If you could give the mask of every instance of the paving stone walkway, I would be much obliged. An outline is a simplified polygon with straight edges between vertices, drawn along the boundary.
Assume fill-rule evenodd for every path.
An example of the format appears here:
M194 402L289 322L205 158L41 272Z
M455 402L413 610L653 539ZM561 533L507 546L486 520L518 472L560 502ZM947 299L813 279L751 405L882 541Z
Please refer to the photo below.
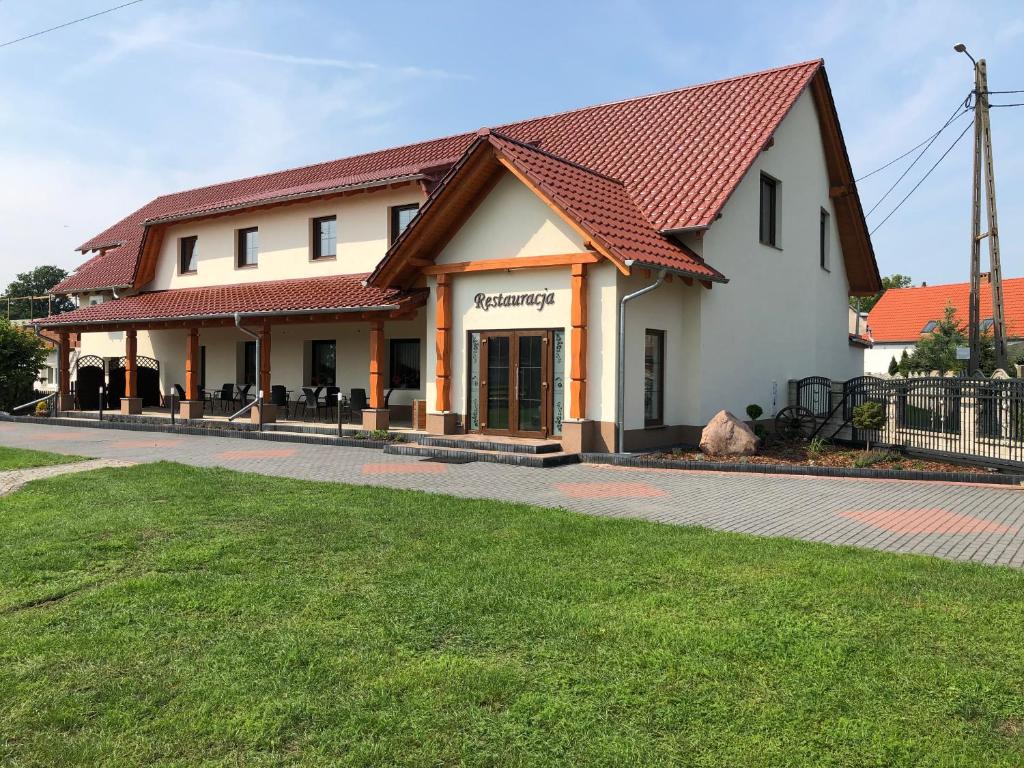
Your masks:
M482 463L444 464L412 457L387 455L372 449L261 442L228 438L0 422L0 445L55 451L129 462L170 461L295 478L401 488L479 498L490 498L570 509L589 514L629 518L878 549L893 552L914 552L952 559L1024 567L1024 488L975 484L829 478L578 465L539 469ZM89 464L65 465L82 472Z
M52 477L65 474L85 472L108 467L121 467L132 466L135 462L113 459L100 458L82 461L75 461L64 464L50 465L39 467L0 471L0 496L14 492L30 481Z

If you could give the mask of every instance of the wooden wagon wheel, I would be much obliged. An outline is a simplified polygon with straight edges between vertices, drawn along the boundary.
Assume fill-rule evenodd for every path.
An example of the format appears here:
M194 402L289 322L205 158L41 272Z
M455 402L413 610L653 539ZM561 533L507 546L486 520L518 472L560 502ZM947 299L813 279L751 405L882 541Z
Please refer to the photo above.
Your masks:
M775 418L776 433L785 438L790 439L801 437L808 437L814 433L818 422L813 412L803 406L787 406L778 412Z

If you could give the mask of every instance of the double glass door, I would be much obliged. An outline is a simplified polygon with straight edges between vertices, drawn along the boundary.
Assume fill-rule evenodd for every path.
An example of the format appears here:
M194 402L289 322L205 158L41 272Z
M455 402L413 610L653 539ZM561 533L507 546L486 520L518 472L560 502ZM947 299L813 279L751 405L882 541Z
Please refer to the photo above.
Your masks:
M483 332L481 340L480 413L480 430L485 433L515 435L529 437L546 437L550 432L550 368L550 331Z

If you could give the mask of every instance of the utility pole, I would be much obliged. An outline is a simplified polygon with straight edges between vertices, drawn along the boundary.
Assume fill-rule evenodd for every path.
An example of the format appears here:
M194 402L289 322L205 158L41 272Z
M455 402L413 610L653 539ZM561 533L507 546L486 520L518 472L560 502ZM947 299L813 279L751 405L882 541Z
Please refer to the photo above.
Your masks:
M975 82L974 95L974 140L970 282L969 330L970 357L969 374L979 370L981 357L980 304L980 262L981 240L988 239L990 264L990 282L992 291L993 333L996 368L1006 369L1008 361L999 244L987 77L987 67L984 59L975 60L961 42L953 49L968 56L974 65ZM981 233L981 185L983 173L985 180L987 220L987 232Z

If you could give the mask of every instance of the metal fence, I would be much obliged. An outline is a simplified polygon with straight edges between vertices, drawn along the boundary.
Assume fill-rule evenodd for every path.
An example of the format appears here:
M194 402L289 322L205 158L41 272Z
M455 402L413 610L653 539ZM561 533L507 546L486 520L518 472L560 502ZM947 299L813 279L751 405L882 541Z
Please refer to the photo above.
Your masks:
M832 382L830 386L830 410L819 421L818 434L827 437L842 437L938 457L969 459L996 466L1024 466L1024 379L1012 379L998 371L992 379L938 376L886 377L863 376L844 382ZM885 425L879 430L859 430L852 426L855 407L870 400L881 403L886 415ZM796 382L797 404L805 406L803 394L821 388L820 376ZM810 408L816 415L820 415L818 408Z

